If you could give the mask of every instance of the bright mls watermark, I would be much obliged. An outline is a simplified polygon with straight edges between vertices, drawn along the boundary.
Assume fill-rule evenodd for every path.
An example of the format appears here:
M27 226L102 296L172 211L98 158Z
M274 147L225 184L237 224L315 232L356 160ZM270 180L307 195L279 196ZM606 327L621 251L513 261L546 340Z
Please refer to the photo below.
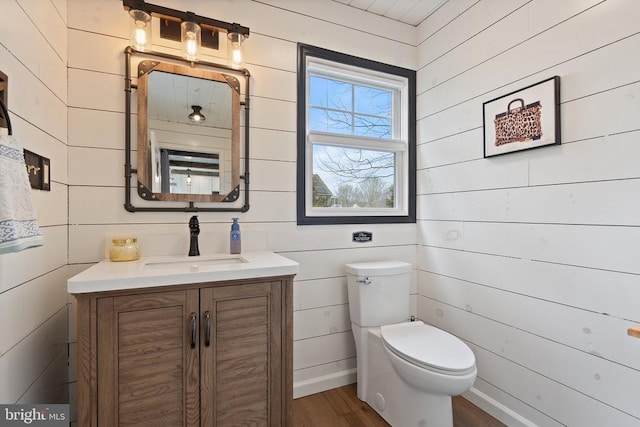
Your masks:
M13 405L0 404L0 427L30 426L43 427L69 427L69 404L11 404Z

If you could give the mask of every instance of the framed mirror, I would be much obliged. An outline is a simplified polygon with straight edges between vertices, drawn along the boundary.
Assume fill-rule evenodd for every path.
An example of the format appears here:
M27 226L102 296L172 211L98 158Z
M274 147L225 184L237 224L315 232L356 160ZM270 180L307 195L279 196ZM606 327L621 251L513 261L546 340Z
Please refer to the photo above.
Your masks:
M230 72L239 72L224 66L202 62L188 66L172 62L182 60L170 55L144 52L145 57L136 65L137 85L130 84L130 89L137 89L137 168L133 168L130 160L131 144L130 140L131 124L127 123L127 161L125 165L127 180L125 209L133 212L142 210L229 211L248 211L248 160L244 165L244 173L241 172L241 109L245 111L244 156L248 159L248 110L247 106L248 72L244 71L246 93L242 101L240 80ZM137 174L137 192L141 199L160 202L188 202L185 208L165 207L136 207L131 204L131 174ZM208 204L236 202L244 191L245 204L241 207L216 207ZM134 117L130 91L128 91L126 117L129 122ZM125 52L127 56L127 70L131 69L131 54L137 52L129 47ZM169 62L150 57L156 56L173 60Z

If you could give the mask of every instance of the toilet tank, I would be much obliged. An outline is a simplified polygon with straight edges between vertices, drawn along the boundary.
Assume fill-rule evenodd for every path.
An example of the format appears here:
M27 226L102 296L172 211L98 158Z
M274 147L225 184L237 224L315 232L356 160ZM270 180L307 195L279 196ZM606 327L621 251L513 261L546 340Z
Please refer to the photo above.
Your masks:
M378 261L346 264L349 306L351 322L363 327L372 327L405 321L409 318L410 310L410 278L411 264L399 261Z

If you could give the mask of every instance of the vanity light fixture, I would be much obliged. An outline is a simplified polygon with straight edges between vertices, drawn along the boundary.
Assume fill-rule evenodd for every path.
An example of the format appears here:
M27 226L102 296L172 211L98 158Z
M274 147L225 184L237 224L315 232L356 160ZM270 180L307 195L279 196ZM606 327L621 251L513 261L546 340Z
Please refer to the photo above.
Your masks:
M151 17L160 18L160 37L180 41L182 45L182 56L189 61L194 62L198 60L203 47L218 49L219 45L218 39L220 34L227 33L227 54L234 68L238 68L242 62L242 46L245 39L249 37L250 29L237 23L230 23L198 15L192 12L186 12L148 3L143 0L122 0L124 9L128 11L132 18L131 47L138 51L151 51Z
M193 110L192 114L191 112L188 117L191 123L198 124L205 122L206 118L201 112L202 108L203 107L196 105L194 105L191 107Z
M191 170L189 169L187 169L186 185L189 186L191 186L192 181L191 176Z

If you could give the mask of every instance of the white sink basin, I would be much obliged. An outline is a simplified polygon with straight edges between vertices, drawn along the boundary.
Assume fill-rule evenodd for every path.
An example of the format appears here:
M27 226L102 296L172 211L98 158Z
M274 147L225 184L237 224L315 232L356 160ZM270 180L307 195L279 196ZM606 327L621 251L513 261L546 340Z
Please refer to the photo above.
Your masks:
M221 266L250 262L239 255L216 255L214 256L197 256L182 258L153 258L142 261L141 268L143 271L156 272L169 272L173 273L203 271L208 270Z
M124 262L103 261L69 279L67 288L69 293L76 294L185 284L226 281L231 281L254 278L284 276L298 274L299 264L280 255L267 251L248 251L238 255L221 253L217 254L208 254L194 257L184 256L142 258L136 261Z

